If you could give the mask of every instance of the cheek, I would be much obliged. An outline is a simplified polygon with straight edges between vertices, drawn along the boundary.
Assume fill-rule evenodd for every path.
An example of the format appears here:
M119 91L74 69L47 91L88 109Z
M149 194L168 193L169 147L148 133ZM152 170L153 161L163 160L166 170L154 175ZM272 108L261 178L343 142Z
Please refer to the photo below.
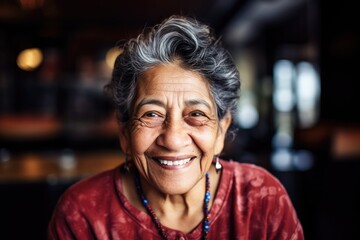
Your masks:
M216 133L217 131L213 129L208 129L206 130L198 131L194 131L191 135L193 140L198 147L202 152L205 155L209 155L211 158L214 154L214 148L216 141L217 135Z
M157 136L157 132L153 129L145 128L140 128L133 130L131 134L131 144L134 154L138 155L142 155L155 141Z

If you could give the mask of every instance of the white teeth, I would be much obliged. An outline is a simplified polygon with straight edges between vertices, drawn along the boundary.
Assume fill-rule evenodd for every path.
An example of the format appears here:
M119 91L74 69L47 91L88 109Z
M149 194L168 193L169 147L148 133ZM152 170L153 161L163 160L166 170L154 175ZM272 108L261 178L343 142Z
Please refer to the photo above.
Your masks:
M159 159L160 164L164 165L173 166L173 165L176 166L183 165L189 162L190 162L191 158L187 158L189 159L184 159L175 161L163 160Z

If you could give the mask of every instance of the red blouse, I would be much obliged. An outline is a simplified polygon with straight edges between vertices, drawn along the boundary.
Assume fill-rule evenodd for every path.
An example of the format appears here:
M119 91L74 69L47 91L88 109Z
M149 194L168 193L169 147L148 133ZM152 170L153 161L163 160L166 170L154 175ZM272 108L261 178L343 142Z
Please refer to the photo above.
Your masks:
M270 239L283 240L287 239L296 240L304 240L303 230L288 194L280 182L267 171L259 166L229 161L221 161L223 168L221 179L210 213L210 231L207 238L219 240L226 239L250 240ZM148 240L155 239L161 239L157 229L148 214L137 209L128 201L122 193L122 187L119 167L83 180L70 187L61 197L50 221L48 235L48 239L144 239ZM202 238L202 225L201 223L191 232L186 234L173 229L165 228L170 239L186 239L193 240Z

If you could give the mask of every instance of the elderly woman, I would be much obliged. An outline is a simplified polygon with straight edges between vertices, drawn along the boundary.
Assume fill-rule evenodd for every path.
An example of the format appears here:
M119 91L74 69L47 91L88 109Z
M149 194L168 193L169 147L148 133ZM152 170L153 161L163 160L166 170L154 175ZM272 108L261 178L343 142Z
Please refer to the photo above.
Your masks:
M240 85L239 74L229 54L213 36L208 26L202 24L194 19L178 16L172 16L140 36L127 42L123 47L123 52L116 60L112 80L107 87L114 101L119 121L119 136L121 148L126 156L126 162L117 168L83 180L68 189L61 198L53 214L49 227L49 239L233 239L303 239L302 227L287 193L283 186L269 172L257 166L219 159L238 99Z

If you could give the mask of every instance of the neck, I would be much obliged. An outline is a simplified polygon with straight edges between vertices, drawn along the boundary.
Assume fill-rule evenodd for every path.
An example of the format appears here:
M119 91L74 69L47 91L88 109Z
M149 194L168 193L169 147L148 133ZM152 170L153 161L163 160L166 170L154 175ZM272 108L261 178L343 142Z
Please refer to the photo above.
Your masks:
M198 224L202 222L203 230L203 238L207 240L209 210L215 194L220 177L220 174L216 174L213 168L208 172L206 177L202 178L188 193L175 195L163 194L156 191L149 186L146 181L140 179L140 175L137 171L135 175L136 190L138 190L140 198L138 198L143 206L141 209L151 213L151 214L156 220L153 219L159 229L163 229L163 226L181 231L187 233L194 229ZM147 189L145 194L143 189L143 185ZM214 185L209 183L214 180ZM164 230L159 231L163 232Z
M192 189L186 193L173 195L161 193L150 186L145 180L141 179L141 185L145 196L151 205L152 208L157 217L160 219L161 224L169 228L176 229L181 231L187 233L194 229L203 219L204 215L203 211L205 190L205 177L200 179L196 185Z
M172 207L179 209L180 206L184 210L189 211L197 205L202 205L201 202L205 193L205 178L201 178L196 184L190 191L180 194L166 194L159 191L151 187L145 180L141 180L141 184L143 188L144 193L150 202L154 202L153 206L160 210L163 208L168 208L170 211Z

